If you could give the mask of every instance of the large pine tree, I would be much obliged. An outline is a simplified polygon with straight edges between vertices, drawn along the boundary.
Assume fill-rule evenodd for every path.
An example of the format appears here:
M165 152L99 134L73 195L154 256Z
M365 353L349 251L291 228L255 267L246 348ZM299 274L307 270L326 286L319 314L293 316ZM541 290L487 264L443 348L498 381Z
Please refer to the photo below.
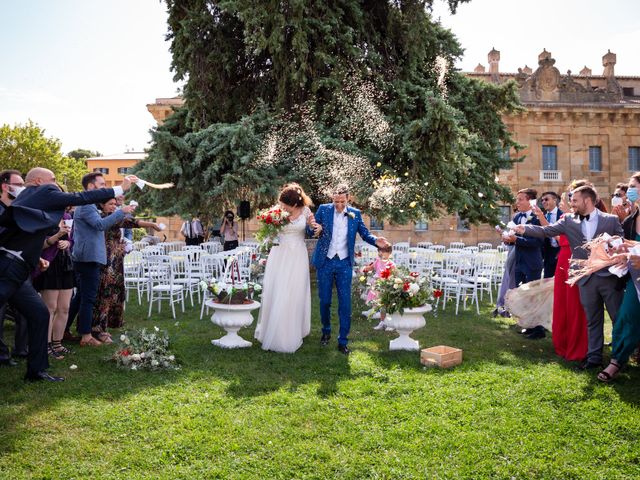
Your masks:
M217 212L240 198L263 204L273 200L280 184L295 179L307 187L316 199L322 199L336 182L347 182L355 194L357 204L376 215L396 222L438 216L444 212L457 213L473 222L496 220L497 205L511 199L509 190L495 181L499 168L509 166L501 153L514 144L500 117L519 108L516 84L495 85L473 80L450 68L463 51L452 33L430 17L431 0L388 1L328 0L166 0L175 79L184 82L184 106L154 131L149 159L138 166L141 177L177 183L178 189L170 193L147 192L157 210L167 213ZM461 1L449 0L453 12Z

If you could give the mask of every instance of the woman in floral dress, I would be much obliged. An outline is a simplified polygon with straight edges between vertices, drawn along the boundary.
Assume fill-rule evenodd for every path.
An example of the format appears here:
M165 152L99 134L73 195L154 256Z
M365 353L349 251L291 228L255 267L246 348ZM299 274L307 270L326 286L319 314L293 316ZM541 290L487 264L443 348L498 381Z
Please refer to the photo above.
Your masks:
M102 268L97 300L94 308L92 334L103 343L111 343L111 338L107 328L121 328L124 322L123 318L125 297L124 269L125 244L122 238L121 228L151 228L160 232L160 227L155 223L131 218L127 218L121 222L116 224L110 229L105 232L107 263ZM98 204L103 216L107 216L116 211L118 204L115 197L102 204Z

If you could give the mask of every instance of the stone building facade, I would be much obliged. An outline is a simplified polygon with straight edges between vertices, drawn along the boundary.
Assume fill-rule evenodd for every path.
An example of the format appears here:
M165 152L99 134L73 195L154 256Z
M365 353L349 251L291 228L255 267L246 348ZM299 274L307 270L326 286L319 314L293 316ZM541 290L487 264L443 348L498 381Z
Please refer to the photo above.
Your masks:
M503 153L515 157L524 156L524 160L499 173L500 182L509 185L514 193L521 188L533 187L540 193L547 191L561 192L572 179L587 178L592 181L607 205L616 183L627 180L632 172L640 170L640 76L615 76L616 55L609 51L602 57L603 73L595 76L586 65L577 76L570 71L563 75L557 67L551 53L543 49L538 58L538 66L535 70L525 65L515 73L500 72L500 52L492 48L488 55L488 70L480 63L473 72L465 73L470 77L489 82L500 83L512 80L517 82L524 111L518 114L505 116L503 120L518 143L524 146L523 151ZM448 216L433 221L403 225L381 224L370 218L365 219L373 231L395 242L408 240L413 244L420 241L448 244L453 241L460 241L470 244L487 241L495 244L499 240L492 225L469 226L460 218ZM179 98L158 98L155 103L147 105L149 111L160 124L183 102ZM506 222L514 213L510 205L502 205L500 213ZM247 231L251 233L253 225L250 221Z

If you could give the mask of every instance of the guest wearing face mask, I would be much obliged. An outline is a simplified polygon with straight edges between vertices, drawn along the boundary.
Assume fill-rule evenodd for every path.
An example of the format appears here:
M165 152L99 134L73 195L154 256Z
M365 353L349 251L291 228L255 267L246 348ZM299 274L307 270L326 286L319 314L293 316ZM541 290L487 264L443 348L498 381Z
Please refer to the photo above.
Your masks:
M13 317L15 321L14 348L12 354L9 348L4 342L4 324L7 311L7 304L0 305L0 366L16 366L17 362L11 357L23 357L27 355L27 332L25 319L21 314L14 312ZM0 215L9 206L22 188L24 188L24 182L20 172L16 170L5 170L0 173ZM0 232L4 229L0 226Z
M617 215L621 223L625 220L625 219L632 211L634 206L632 202L628 199L627 195L628 185L624 183L618 183L614 192L612 195L611 203L612 209L612 214Z
M613 327L611 358L609 365L598 374L598 380L608 382L614 379L618 374L640 342L640 302L634 280L630 275L626 288L624 296ZM632 212L624 221L622 226L625 239L640 241L640 202L638 192L640 188L640 171L631 176L628 184L627 197L632 204Z

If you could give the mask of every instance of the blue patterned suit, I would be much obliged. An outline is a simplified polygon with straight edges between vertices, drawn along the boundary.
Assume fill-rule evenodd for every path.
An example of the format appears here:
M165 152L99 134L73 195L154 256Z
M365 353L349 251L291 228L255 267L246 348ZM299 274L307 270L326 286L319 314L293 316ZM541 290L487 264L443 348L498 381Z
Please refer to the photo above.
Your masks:
M332 258L327 258L332 237L335 209L333 203L320 205L315 215L316 222L322 226L322 231L312 258L312 263L317 271L318 286L322 327L322 334L331 334L330 310L331 306L333 285L335 282L338 295L338 310L340 325L338 345L347 345L351 322L351 297L352 267L354 263L355 244L356 232L369 244L374 245L377 238L371 234L364 224L359 210L349 206L345 210L344 215L348 216L347 237L348 257L341 260L337 255Z

